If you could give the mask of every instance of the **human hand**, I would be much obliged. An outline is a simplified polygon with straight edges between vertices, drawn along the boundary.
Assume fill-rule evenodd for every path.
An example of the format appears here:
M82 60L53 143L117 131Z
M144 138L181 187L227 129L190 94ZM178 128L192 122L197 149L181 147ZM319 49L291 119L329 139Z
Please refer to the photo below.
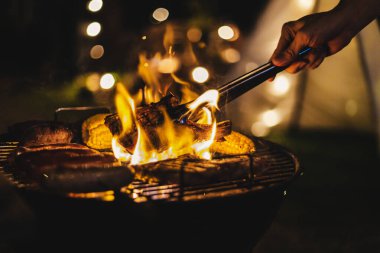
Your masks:
M289 22L283 25L281 36L277 46L271 58L273 64L279 66L288 66L286 70L291 73L295 73L307 67L313 69L317 68L323 61L325 57L335 54L345 47L357 33L378 15L379 8L377 0L364 0L367 4L352 0L343 2L332 10L325 12L308 15L296 21ZM298 52L306 47L310 47L313 49L304 57L297 60Z

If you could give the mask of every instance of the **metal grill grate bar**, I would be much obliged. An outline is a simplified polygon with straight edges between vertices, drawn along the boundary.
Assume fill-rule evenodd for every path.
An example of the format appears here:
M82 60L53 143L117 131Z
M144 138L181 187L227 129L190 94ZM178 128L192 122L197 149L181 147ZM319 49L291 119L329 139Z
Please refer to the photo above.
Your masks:
M250 191L254 191L268 186L282 183L287 181L296 174L296 162L294 157L282 149L266 145L260 142L256 151L252 156L254 174L252 179L250 179L250 173L247 171L247 177L239 179L226 181L217 182L210 184L185 186L187 185L171 184L163 185L156 183L146 183L136 180L129 185L123 188L122 192L133 199L141 198L145 201L154 200L160 200L175 201L180 199L184 200L193 199L203 199L208 197L221 196L243 193ZM0 173L13 184L19 188L36 189L36 186L21 181L15 178L13 174L6 171L4 167L6 166L9 155L14 151L18 144L17 142L0 142ZM265 166L260 172L256 170L255 166Z

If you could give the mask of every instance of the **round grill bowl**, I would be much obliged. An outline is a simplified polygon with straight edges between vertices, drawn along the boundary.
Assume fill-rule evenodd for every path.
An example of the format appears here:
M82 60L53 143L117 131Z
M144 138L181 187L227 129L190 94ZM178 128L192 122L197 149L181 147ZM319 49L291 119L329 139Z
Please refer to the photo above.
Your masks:
M127 192L115 194L113 201L105 201L98 198L74 198L33 189L15 180L3 170L3 174L7 177L14 188L32 209L35 216L37 237L29 244L18 243L15 247L21 250L35 248L41 251L60 251L70 252L82 250L93 251L105 250L111 252L250 252L273 220L284 198L284 193L290 182L300 174L299 162L295 156L284 148L278 145L259 138L253 138L257 149L252 158L252 173L248 179L196 187L173 187L162 196L164 186L151 185L134 182ZM6 153L5 148L11 142L2 142L0 152ZM255 164L263 164L262 169L255 168ZM144 201L137 202L142 196Z

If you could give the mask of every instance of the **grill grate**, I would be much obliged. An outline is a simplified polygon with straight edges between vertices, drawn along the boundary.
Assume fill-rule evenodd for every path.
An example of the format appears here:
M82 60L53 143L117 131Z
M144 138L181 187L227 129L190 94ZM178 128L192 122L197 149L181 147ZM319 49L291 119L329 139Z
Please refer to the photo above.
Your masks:
M257 191L286 183L290 181L299 171L299 166L298 161L295 156L280 146L261 139L254 139L256 150L253 154L249 154L250 162L250 170L246 178L226 181L205 185L185 186L178 184L169 184L161 185L157 183L145 183L136 180L129 185L122 188L117 194L115 192L115 197L127 197L132 199L136 202L142 202L163 200L168 201L184 201L206 199L236 195ZM39 190L37 186L29 183L23 182L15 178L12 173L6 169L8 157L17 146L18 142L0 142L0 173L6 178L15 186L20 189ZM256 165L264 162L259 171Z

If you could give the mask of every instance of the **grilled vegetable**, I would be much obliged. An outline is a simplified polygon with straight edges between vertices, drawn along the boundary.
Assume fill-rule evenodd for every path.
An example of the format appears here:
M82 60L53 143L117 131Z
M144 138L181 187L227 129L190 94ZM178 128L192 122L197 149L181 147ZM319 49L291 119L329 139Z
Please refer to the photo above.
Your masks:
M112 134L109 129L104 123L104 118L110 114L97 114L85 120L82 125L82 137L83 143L92 148L97 149L110 149L112 141Z
M241 154L253 152L255 151L255 147L253 141L249 138L244 135L239 133L235 131L232 131L230 135L224 136L225 141L218 142L214 142L211 146L211 152L214 152L224 154L230 154L232 155L237 154Z

